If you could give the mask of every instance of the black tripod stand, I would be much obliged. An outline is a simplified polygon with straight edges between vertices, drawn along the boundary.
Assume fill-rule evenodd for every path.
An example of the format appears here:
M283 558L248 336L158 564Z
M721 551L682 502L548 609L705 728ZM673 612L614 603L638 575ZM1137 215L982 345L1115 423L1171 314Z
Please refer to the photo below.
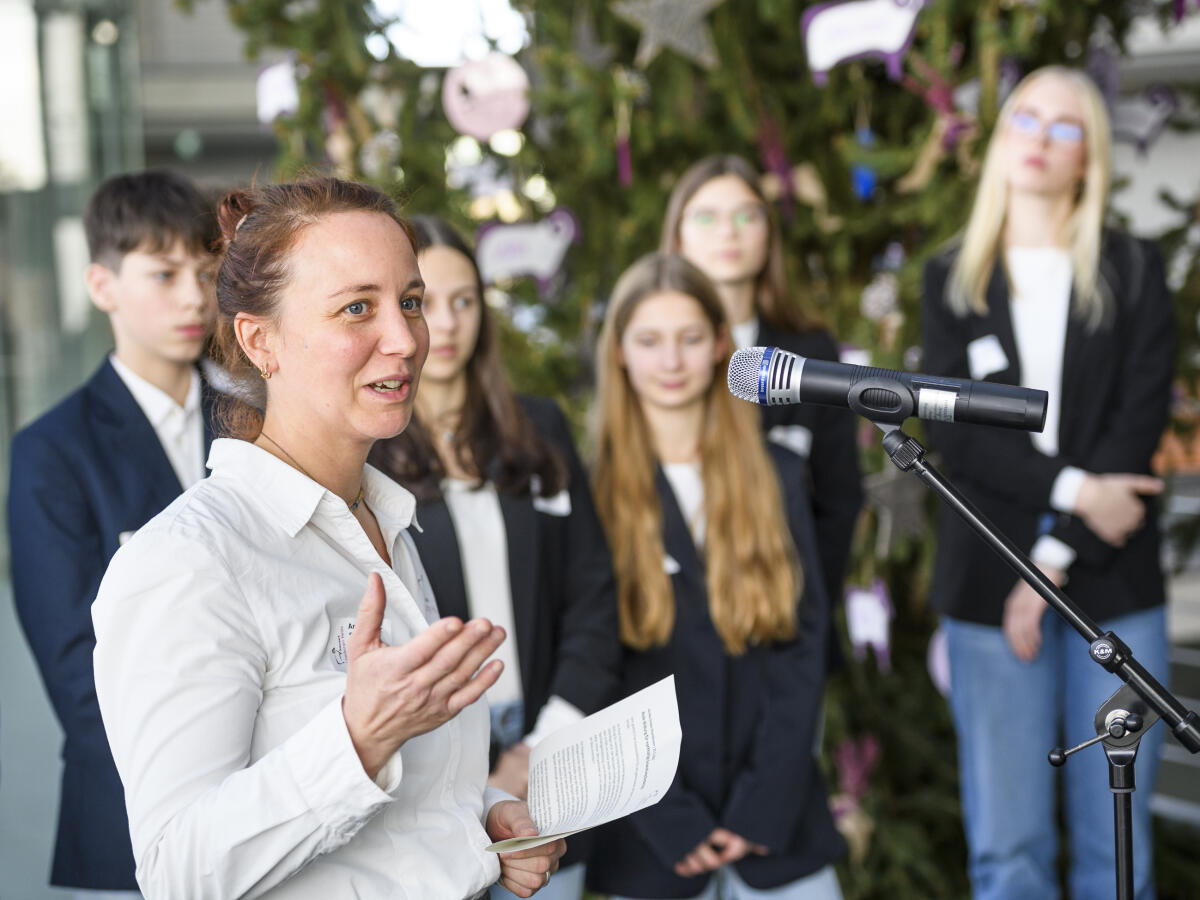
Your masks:
M1128 646L1112 631L1104 633L1007 538L996 529L947 479L924 459L924 447L894 424L876 423L884 432L883 446L894 464L904 472L913 472L945 502L1063 618L1088 641L1091 659L1126 683L1101 706L1095 718L1097 737L1067 751L1056 748L1050 754L1050 763L1061 766L1070 754L1101 741L1108 761L1114 804L1117 900L1133 900L1132 795L1135 786L1134 765L1140 736L1161 717L1181 744L1193 754L1200 752L1200 716L1188 710L1137 662ZM872 409L854 409L873 421ZM850 407L855 408L855 397L851 397Z

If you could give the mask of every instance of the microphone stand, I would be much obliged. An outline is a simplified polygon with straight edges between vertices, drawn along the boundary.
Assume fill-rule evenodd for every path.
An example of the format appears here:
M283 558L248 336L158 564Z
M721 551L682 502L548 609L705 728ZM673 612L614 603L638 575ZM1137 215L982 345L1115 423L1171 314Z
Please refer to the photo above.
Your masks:
M883 431L882 445L893 463L903 472L912 472L945 502L1064 619L1088 641L1091 659L1126 682L1098 710L1095 719L1096 737L1066 751L1056 747L1049 753L1049 763L1060 767L1070 755L1097 742L1104 742L1114 806L1117 900L1133 900L1132 793L1135 787L1134 764L1141 735L1161 717L1179 742L1192 754L1200 753L1200 716L1189 710L1138 663L1131 650L1113 631L1101 632L1096 624L1042 573L1016 545L1002 533L936 469L924 459L925 448L896 424L877 421L879 409L855 408L857 399L852 391L849 405Z

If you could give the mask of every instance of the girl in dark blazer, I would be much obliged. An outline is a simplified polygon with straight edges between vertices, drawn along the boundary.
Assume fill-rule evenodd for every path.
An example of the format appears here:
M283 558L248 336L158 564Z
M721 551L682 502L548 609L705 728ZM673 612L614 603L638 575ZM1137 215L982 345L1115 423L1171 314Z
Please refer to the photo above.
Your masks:
M424 311L430 334L430 350L421 378L413 422L402 435L376 444L369 460L417 495L420 530L413 535L442 615L488 615L510 633L506 671L488 694L492 710L492 771L488 782L524 799L526 793L531 745L558 728L569 725L614 699L619 659L614 584L610 556L566 421L553 400L513 396L500 365L494 325L486 308L478 269L468 246L446 222L421 215L410 220L417 236L418 262L425 285ZM542 896L575 900L581 895L587 836L578 837ZM492 898L512 897L505 887L495 886Z
M780 228L772 216L754 167L739 155L716 155L698 161L683 174L671 194L663 228L661 250L681 254L696 266L714 283L731 326L730 333L735 346L776 346L805 357L837 361L839 352L833 336L798 300L788 287ZM835 601L840 597L855 526L863 498L855 432L856 418L848 411L809 404L761 407L761 423L767 438L808 460L808 483L824 581Z
M1087 77L1064 68L1035 71L1019 85L1002 108L969 222L960 239L926 266L923 317L925 369L934 374L983 379L1049 391L1047 425L1040 435L930 422L931 442L964 492L1104 629L1113 628L1157 679L1167 677L1163 579L1154 496L1163 485L1149 474L1150 461L1167 421L1174 343L1173 314L1158 253L1151 244L1102 226L1109 184L1109 126L1103 102ZM951 702L959 738L960 770L972 885L977 898L1058 898L1056 778L1044 755L1054 744L1074 745L1094 735L1094 711L1121 683L1090 660L1086 645L953 514L942 508L932 593L934 603L944 615L951 661ZM1072 897L1114 896L1113 821L1104 754L1098 748L1075 756L1063 770ZM1142 737L1134 798L1135 876L1138 898L1154 896L1149 805L1164 732L1158 727Z
M597 350L596 465L593 480L598 509L614 550L624 659L621 693L629 693L674 673L684 737L676 780L660 803L600 829L587 874L590 888L623 897L760 897L835 900L841 896L831 863L842 851L813 751L822 693L827 609L800 457L761 441L753 408L732 398L724 384L731 349L721 301L705 276L679 255L647 255L624 274L614 290Z

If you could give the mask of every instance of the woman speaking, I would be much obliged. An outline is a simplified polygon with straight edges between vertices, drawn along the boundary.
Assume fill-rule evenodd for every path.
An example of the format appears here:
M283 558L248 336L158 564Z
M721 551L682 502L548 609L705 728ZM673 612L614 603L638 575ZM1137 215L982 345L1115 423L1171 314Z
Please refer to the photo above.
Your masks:
M223 202L219 217L226 244L218 278L220 352L233 374L260 375L266 386L265 414L244 406L230 411L227 424L235 438L216 441L208 462L214 474L181 496L116 554L95 603L97 689L105 726L125 788L139 884L149 898L302 897L477 897L498 879L525 898L546 882L564 848L561 842L499 858L485 850L489 840L536 832L524 805L486 787L489 714L480 698L499 676L500 662L484 663L505 637L487 620L440 619L410 535L413 495L364 463L373 443L405 429L429 343L411 231L385 196L369 187L327 178L233 193Z

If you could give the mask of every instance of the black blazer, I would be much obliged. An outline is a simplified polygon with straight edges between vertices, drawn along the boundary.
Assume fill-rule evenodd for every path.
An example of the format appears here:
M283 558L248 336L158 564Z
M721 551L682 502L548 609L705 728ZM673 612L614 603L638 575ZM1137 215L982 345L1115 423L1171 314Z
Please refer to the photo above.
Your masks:
M802 428L810 437L808 488L816 532L817 549L826 586L834 603L840 600L856 522L863 500L863 493L856 433L858 419L851 411L812 404L761 407L761 418L764 432L770 439L773 429ZM778 347L807 358L838 361L838 349L831 334L823 328L801 333L777 330L764 320L760 322L757 345Z
M1117 231L1104 231L1100 272L1103 286L1111 297L1103 324L1093 330L1071 311L1065 340L1058 456L1049 458L1034 447L1027 433L983 426L928 423L929 437L959 488L1016 544L1028 553L1037 538L1039 521L1049 510L1052 485L1064 466L1072 465L1094 473L1146 473L1167 422L1175 342L1174 316L1157 247ZM1146 525L1120 550L1104 543L1075 516L1056 513L1051 533L1077 552L1066 590L1085 612L1098 621L1164 603L1156 503L1147 497ZM987 289L988 313L957 318L946 306L943 293L954 256L947 252L930 260L925 269L922 320L925 370L932 374L970 378L968 344L993 336L1003 351L1006 366L985 376L988 381L1018 386L1021 375L1011 316L1008 280L1002 265L996 265ZM1014 574L944 505L940 514L932 593L935 607L954 618L1000 626L1004 600L1016 581Z
M529 732L546 701L556 694L588 715L614 699L620 657L614 578L606 541L591 498L589 485L561 411L552 400L519 396L519 401L538 433L554 445L567 467L570 515L560 515L536 509L531 494L498 493L507 536L509 571L517 646L524 695L525 731ZM441 614L469 617L460 546L444 499L421 502L416 513L422 530L412 535L427 573Z
M180 495L182 487L153 428L107 359L84 386L15 436L12 447L8 519L14 596L17 612L64 734L59 822L51 876L53 885L104 890L137 889L123 789L112 758L96 701L92 658L95 642L90 609L102 577L123 536L138 529ZM212 393L206 382L202 390L206 451L212 440Z
M816 550L802 459L785 450L770 446L786 503L787 520L805 573L800 635L790 642L751 646L741 657L727 654L709 616L705 569L664 474L659 470L655 480L662 509L664 549L671 562L677 619L668 644L645 651L624 650L623 697L674 673L683 735L678 773L666 795L656 805L598 829L586 879L591 890L635 897L694 897L703 889L709 877L681 878L672 869L719 825L771 850L769 857L750 856L734 864L740 876L753 887L767 890L813 873L842 854L845 846L833 822L814 749L824 684L824 639L828 610Z

